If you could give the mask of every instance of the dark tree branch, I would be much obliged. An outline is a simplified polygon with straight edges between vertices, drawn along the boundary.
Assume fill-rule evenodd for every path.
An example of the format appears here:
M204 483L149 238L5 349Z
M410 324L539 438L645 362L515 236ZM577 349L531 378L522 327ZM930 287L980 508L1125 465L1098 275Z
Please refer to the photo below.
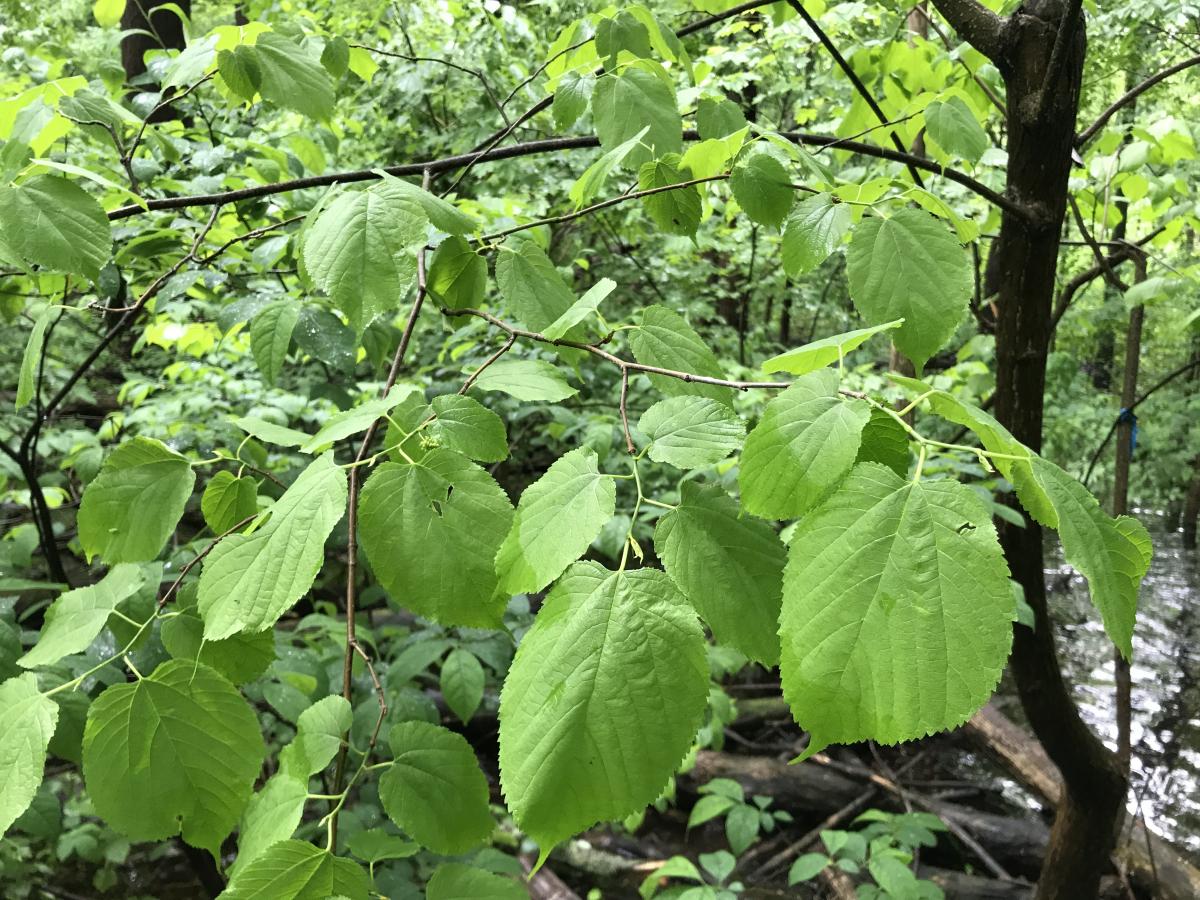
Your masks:
M930 0L938 11L963 39L994 62L998 62L1004 51L1004 28L1006 20L974 0Z
M1100 114L1094 122L1076 136L1075 144L1077 149L1082 149L1105 125L1118 111L1132 103L1143 93L1157 84L1177 73L1200 64L1200 54L1182 61L1156 74L1149 77L1132 88L1115 101Z
M1077 202L1073 195L1068 195L1068 201L1077 225L1087 244L1091 250L1098 266L1099 266L1106 281L1117 290L1123 292L1129 288L1118 276L1103 253L1098 243L1087 226Z
M1052 313L1050 324L1051 335L1070 306L1078 292L1096 279L1104 275L1104 268L1099 263L1071 279L1060 292ZM1120 246L1105 258L1110 268L1133 257L1137 249L1144 246L1164 231L1166 227L1160 226L1130 245Z
M787 0L788 4L804 21L849 80L857 92L882 124L888 124L889 120L864 84L820 25L798 0ZM906 164L910 174L917 186L924 188L922 179L916 166L910 162ZM906 152L906 147L893 129L889 133L896 150Z
M1069 45L1077 26L1081 12L1082 0L1069 0L1068 8L1061 19L1038 98L1037 111L1037 118L1041 118L1046 109L1051 92L1057 88L1057 83L1061 77Z

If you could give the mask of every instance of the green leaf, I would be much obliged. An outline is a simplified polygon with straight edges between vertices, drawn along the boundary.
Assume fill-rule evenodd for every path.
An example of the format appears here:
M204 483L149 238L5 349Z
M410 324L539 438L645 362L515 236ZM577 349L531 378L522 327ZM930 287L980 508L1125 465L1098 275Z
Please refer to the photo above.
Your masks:
M666 154L682 152L682 122L676 106L676 98L669 78L659 65L646 59L625 68L620 75L607 74L597 82L592 99L593 120L602 148L612 150L646 129L644 136L625 158L623 163L635 168L652 159Z
M649 130L649 125L602 155L586 169L583 175L574 183L569 191L568 196L575 204L577 210L583 207L598 195L611 173L623 164L627 156L640 146L641 140Z
M51 322L63 312L60 308L49 306L39 315L30 331L22 357L19 373L15 401L15 409L19 410L33 400L38 378L38 373L42 363L46 331Z
M203 624L196 607L194 589L184 588L176 604L178 613L162 622L161 637L165 650L174 658L202 663L214 669L236 685L246 683L259 678L276 658L274 635L271 631L235 634L220 640L204 640Z
M642 203L652 221L664 232L684 236L693 236L698 228L702 214L702 197L698 185L664 191L644 197ZM638 179L638 188L643 191L675 185L692 179L692 173L685 169L681 170L680 156L670 154L646 163L639 168Z
M283 447L297 447L307 442L311 436L304 432L276 424L256 417L247 416L245 417L231 417L230 421L238 427L252 436L268 443Z
M458 863L444 863L435 870L426 887L426 900L528 900L529 893L513 879Z
M377 317L395 309L413 284L416 276L416 255L425 242L428 220L423 208L393 182L384 182L362 191L349 191L339 195L319 214L303 242L303 262L314 282L330 296L360 334Z
M5 245L29 266L35 265L49 271L83 275L95 283L102 268L112 256L112 236L108 218L100 204L79 186L63 177L48 175L38 175L19 185L0 186L0 231Z
M464 853L486 840L492 834L493 824L488 807L488 786L472 748L462 736L439 726L419 721L409 721L393 726L389 734L389 744L394 756L392 766L385 770L379 781L379 796L388 817L423 846L436 853L447 855Z
M300 451L306 453L314 453L335 442L367 430L375 422L410 396L420 390L416 385L409 383L401 383L393 386L385 397L369 400L349 409L336 413L328 418L319 430L300 446Z
M868 739L890 744L955 727L968 719L990 696L1004 667L1011 642L1014 602L1004 558L987 510L972 489L952 481L910 482L879 464L858 464L839 490L824 505L802 520L791 542L780 624L782 689L798 723L812 733L805 757L834 742L850 743Z
M85 651L99 635L113 611L123 601L137 593L145 583L145 574L141 566L130 563L123 563L115 566L96 584L68 591L55 600L46 611L44 623L37 644L16 662L25 669L55 664L64 657Z
M696 119L699 136L704 140L724 138L739 131L747 125L746 117L738 105L727 99L702 98L697 105Z
M463 309L477 306L484 299L487 283L487 264L483 257L476 253L463 238L452 235L442 242L433 254L428 277L428 290L449 309Z
M553 263L536 243L529 239L501 246L496 265L496 281L502 295L516 319L535 331L540 331L554 323L573 306L576 299L573 292L562 279Z
M872 409L870 418L862 431L860 447L856 462L875 462L886 466L900 476L905 477L909 471L910 453L908 434L898 421L886 412L879 409Z
M616 287L616 282L603 277L553 322L542 331L546 338L553 340L563 339L570 330L596 312L600 304Z
M280 771L306 783L309 776L317 774L329 766L342 745L343 737L350 729L353 723L353 712L349 702L339 695L330 695L307 707L298 717L296 723L296 736L281 752L279 757Z
M794 193L788 172L780 162L767 153L755 153L736 166L731 173L730 186L735 199L753 222L770 227L777 227L782 225L793 203Z
M47 746L56 728L59 711L58 705L39 691L35 674L28 673L0 683L0 721L4 722L0 734L0 835L4 834L13 823L29 806L42 782Z
M366 872L351 860L335 856L306 842L295 840L288 840L274 844L236 874L218 900L327 900L332 897L354 900L368 900L369 880Z
M220 542L204 561L199 583L198 606L205 625L205 640L220 640L241 631L254 632L270 628L311 586L324 560L324 543L343 514L347 499L346 472L335 465L331 453L314 460L271 508L268 523L250 534L233 533Z
M658 304L644 308L639 326L628 332L629 345L637 361L642 364L714 378L724 378L725 374L712 350L679 313ZM651 375L650 380L659 392L668 396L700 396L710 398L732 406L733 392L731 388L686 381L667 376Z
M741 515L737 505L721 488L686 482L681 487L681 503L658 521L655 533L655 549L668 573L710 628L717 642L733 647L746 656L769 667L779 664L778 626L786 552L773 527L762 521Z
M416 843L386 832L379 827L356 832L350 836L347 842L348 849L355 855L371 863L394 859L403 859L416 855L420 850L420 846Z
M260 91L264 99L318 120L327 120L334 109L334 89L330 77L317 58L304 47L276 32L266 32L259 35L254 46L261 73Z
M624 51L638 58L649 58L653 55L649 33L645 25L636 18L627 10L620 10L613 16L600 19L596 26L595 42L598 55L604 60L606 69L612 70L617 67L617 59L620 51Z
M975 164L992 143L966 102L957 96L951 96L947 101L933 101L925 110L924 115L927 132L936 144L949 153L963 158Z
M419 464L385 463L368 479L362 490L359 529L359 541L381 585L398 605L447 625L498 627L507 599L499 594L494 561L513 520L513 512L507 496L486 471L451 450L437 449L428 454Z
M201 499L201 511L206 523L216 536L222 534L246 519L255 515L258 510L256 481L250 477L235 477L232 472L222 470L214 475L207 484Z
M715 464L729 456L740 444L745 435L745 427L742 421L728 406L705 397L680 397L663 399L648 408L639 421L637 428L651 440L649 451L650 458L685 470Z
M1067 472L1039 456L1032 459L1032 475L1052 505L1056 521L1053 525L1059 532L1066 560L1087 578L1093 603L1100 612L1106 632L1127 660L1132 656L1132 636L1135 620L1139 585L1149 566L1152 554L1151 540L1143 524L1131 516L1110 517L1103 512L1094 496Z
M571 386L556 367L545 360L517 359L500 359L488 367L476 381L474 387L484 391L500 391L523 401L537 401L558 402L578 393L577 389Z
M419 205L432 225L436 228L452 236L458 236L470 233L478 226L476 220L445 200L416 185L395 177L381 170L375 170L382 175L385 183L394 191Z
M758 838L759 824L759 812L753 806L741 805L733 808L726 817L725 826L726 835L732 851L735 855L740 855Z
M323 66L335 79L341 78L349 68L351 49L345 39L339 36L334 36L326 39L320 59Z
M126 0L97 0L93 5L93 14L98 24L105 29L119 24L126 6Z
M216 48L218 41L218 35L213 33L199 39L190 41L179 55L170 60L166 68L166 76L162 81L162 88L191 86L199 82L209 70L216 56Z
M830 864L831 860L826 855L819 853L807 853L797 858L789 870L788 877L788 884L792 885L813 879Z
M291 343L292 335L299 318L300 307L292 301L279 301L268 305L256 314L250 325L251 352L260 371L269 385L275 384L282 369Z
M229 682L209 667L186 660L170 660L160 665L152 675L132 683L114 685L103 692L90 706L83 740L83 771L88 794L98 815L120 833L134 841L161 840L180 833L187 844L209 850L217 860L223 839L232 831L250 795L265 752L255 712Z
M542 590L587 550L604 525L615 514L615 485L612 477L599 473L596 453L588 447L581 447L566 454L555 462L540 479L525 489L517 508L512 527L498 553L495 562L502 592L509 595Z
M826 368L802 376L782 393L767 404L760 422L749 434L742 453L739 476L743 506L750 512L766 518L785 519L801 516L819 503L842 479L850 469L858 453L861 433L870 416L869 406L859 400L845 400L838 396L838 374Z
M68 97L61 97L58 106L58 112L65 117L79 123L100 122L119 130L124 126L140 127L142 120L127 109L111 99L105 94L85 88Z
M240 44L231 50L221 50L218 54L218 70L222 79L231 92L245 101L252 101L258 92L262 82L262 72L258 57L252 46Z
M235 874L278 842L288 840L300 825L308 793L307 782L285 774L276 774L267 781L262 789L250 798L240 822L237 857L231 871Z
M709 795L700 797L690 812L687 823L687 830L693 828L727 813L735 805L735 801L728 797L720 795Z
M503 420L496 414L473 398L455 394L448 394L435 397L430 405L436 417L428 427L429 434L441 445L479 462L498 462L508 458L508 442L506 429Z
M589 74L583 74L572 70L564 73L559 80L555 89L552 107L556 128L561 132L571 127L586 110L596 83L595 77Z
M927 360L952 337L966 313L973 286L972 270L964 249L941 221L921 210L902 209L889 218L869 217L857 225L847 253L847 271L853 303L871 325L903 318L906 322L892 335L895 346L921 370Z
M482 702L485 683L485 673L477 657L467 650L455 649L446 658L442 665L440 675L440 688L447 705L450 709L464 724L468 723Z
M77 519L80 542L89 561L98 553L108 564L148 561L157 557L181 517L195 482L195 475L188 461L159 441L139 436L123 443L107 457L97 477L90 482L84 492Z
M867 328L854 330L824 338L768 359L762 366L764 372L786 372L796 375L802 375L842 361L847 353L851 352L876 334L899 328L905 320L901 319Z
M690 747L706 708L709 676L703 634L693 612L666 574L651 568L612 573L593 561L574 564L548 595L534 623L521 642L502 690L500 712L500 768L504 795L519 827L539 844L543 860L555 844L599 821L617 820L641 810L659 796Z

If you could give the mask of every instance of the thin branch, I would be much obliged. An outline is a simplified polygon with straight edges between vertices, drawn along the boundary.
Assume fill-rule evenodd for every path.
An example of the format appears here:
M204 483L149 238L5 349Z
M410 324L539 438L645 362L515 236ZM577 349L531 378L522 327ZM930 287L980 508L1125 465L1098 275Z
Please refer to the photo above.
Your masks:
M157 113L183 99L214 77L216 73L215 71L207 74L181 92L175 93L159 102L143 119L139 128L133 140L122 156L122 164L129 169L133 157L143 138L147 127ZM135 193L138 188L134 187Z
M788 5L802 18L828 52L881 123L888 124L888 118L861 80L820 25L798 0L787 0ZM924 184L917 168L911 162L906 164L911 176L918 187L924 188ZM898 151L905 153L907 149L893 128L889 133L892 141Z
M1005 40L1004 36L1006 20L974 0L930 0L939 12L963 39L994 62L998 62L1005 49Z
M485 360L466 380L457 393L464 396L474 384L483 372L497 361L512 348L517 339L517 334L510 333L503 346L496 351Z
M1088 228L1074 195L1068 194L1068 201L1081 234L1092 252L1097 264L1101 269L1105 280L1116 289L1123 292L1128 289L1128 285L1118 277L1096 240Z
M1059 322L1074 300L1078 292L1104 273L1103 267L1097 264L1073 278L1067 283L1059 294L1052 313L1049 332L1053 333ZM1165 230L1165 226L1160 226L1133 243L1119 246L1105 258L1111 267L1126 261L1140 248L1151 241Z
M500 104L501 108L506 106L520 91L534 80L554 62L563 56L581 47L593 38L589 36L566 47L553 55L540 65L526 78L516 85Z
M178 589L189 572L215 549L218 544L225 538L244 527L259 516L257 512L240 521L212 539L197 555L182 567L178 576L158 601L156 608L161 611L171 597Z
M503 103L498 99L485 75L479 70L464 66L447 59L438 57L430 57L405 54L361 44L356 43L349 46L383 56L399 59L411 62L426 62L439 64L472 76L479 81L492 105L496 108L504 122L508 126L508 119L504 112Z
M1200 64L1200 55L1196 55L1180 62L1156 74L1149 77L1132 88L1115 101L1100 114L1094 122L1076 136L1075 147L1080 150L1093 139L1096 135L1116 113L1136 100L1140 95L1159 83L1175 74Z

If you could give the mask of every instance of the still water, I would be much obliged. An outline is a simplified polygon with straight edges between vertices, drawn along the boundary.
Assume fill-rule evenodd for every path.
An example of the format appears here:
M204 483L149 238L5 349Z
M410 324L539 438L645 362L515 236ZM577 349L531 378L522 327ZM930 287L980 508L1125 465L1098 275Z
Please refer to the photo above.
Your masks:
M1154 558L1140 591L1132 668L1132 761L1131 812L1140 798L1142 812L1150 826L1196 858L1200 858L1200 552L1182 550L1180 533L1164 531L1162 519L1139 513L1154 537ZM1057 540L1050 539L1047 548L1047 575L1052 612L1059 625L1059 651L1084 716L1112 748L1116 747L1116 733L1112 649L1089 598L1085 579L1064 563Z

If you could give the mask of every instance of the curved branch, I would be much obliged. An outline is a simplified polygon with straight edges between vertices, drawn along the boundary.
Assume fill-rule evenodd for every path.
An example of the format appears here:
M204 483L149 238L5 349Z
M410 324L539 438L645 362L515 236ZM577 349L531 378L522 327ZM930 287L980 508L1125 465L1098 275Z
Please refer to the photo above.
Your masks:
M1073 278L1066 284L1060 293L1052 314L1050 325L1050 333L1054 332L1059 322L1073 301L1078 292L1096 279L1106 274L1103 267L1098 263ZM1136 249L1144 246L1164 231L1166 226L1161 226L1131 244L1120 245L1105 258L1109 268L1126 261L1132 257Z
M1119 98L1101 113L1094 122L1076 136L1075 145L1077 149L1082 149L1105 125L1117 112L1134 101L1139 96L1150 88L1171 76L1189 68L1200 64L1200 54L1187 59L1149 77L1132 88Z
M933 5L962 38L994 62L998 62L1004 51L1004 28L1006 20L974 0L932 0Z

